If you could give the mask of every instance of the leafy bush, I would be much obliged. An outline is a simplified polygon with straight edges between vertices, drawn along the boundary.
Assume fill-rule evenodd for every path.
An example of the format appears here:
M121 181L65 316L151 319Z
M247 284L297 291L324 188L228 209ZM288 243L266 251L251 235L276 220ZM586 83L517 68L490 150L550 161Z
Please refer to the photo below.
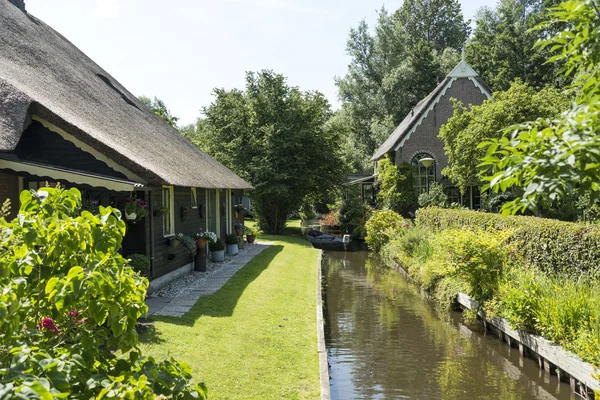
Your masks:
M409 225L405 219L395 212L391 210L380 210L374 212L370 219L367 221L366 226L367 235L364 239L373 251L377 252L395 236L400 236L402 232L406 230Z
M142 276L147 277L149 276L151 263L149 257L144 254L133 253L126 257L130 260L130 267Z
M372 211L371 207L365 204L358 198L348 198L341 203L339 212L341 216L341 223L342 221L341 230L345 233L350 234L353 239L364 239L366 235L366 230L365 225L371 215Z
M209 247L210 251L218 251L225 250L225 246L223 242L219 237L215 242L210 242Z
M332 210L319 221L319 224L324 227L330 228L332 229L339 228L341 224L339 212L334 210Z
M423 193L419 195L418 199L418 203L419 207L437 207L444 208L448 207L448 198L444 191L444 186L438 183L439 182L434 182L430 187L428 193Z
M424 229L417 227L415 227L410 229L406 230L405 234L398 239L399 249L405 254L410 257L415 257L419 258L419 252L423 257L429 253L427 249L429 246L428 238L429 232Z
M139 349L136 328L137 320L148 311L143 299L149 282L127 267L128 262L119 253L126 226L118 209L100 207L98 216L84 210L80 216L81 194L76 188L68 190L45 188L37 192L25 191L20 194L20 216L12 221L0 220L0 352L0 392L4 398L45 398L66 397L74 399L107 398L129 398L152 399L162 396L177 398L205 398L205 389L193 382L190 369L184 364L168 361L157 363L151 358L143 357Z
M523 216L510 216L466 210L454 210L434 208L424 208L417 211L417 225L435 230L441 230L457 228L464 228L476 231L510 231L507 242L517 248L527 263L543 272L567 274L573 277L589 272L595 276L600 274L600 227L540 218Z
M377 173L379 184L379 188L377 194L377 202L379 207L393 210L405 216L417 209L417 195L413 187L412 176L412 166L406 162L397 166L387 157L378 162Z
M238 244L237 235L233 234L228 234L227 236L226 234L225 242L227 245L231 245Z
M181 243L188 254L193 257L197 254L197 249L196 240L194 239L181 233L177 235L177 239L180 240Z

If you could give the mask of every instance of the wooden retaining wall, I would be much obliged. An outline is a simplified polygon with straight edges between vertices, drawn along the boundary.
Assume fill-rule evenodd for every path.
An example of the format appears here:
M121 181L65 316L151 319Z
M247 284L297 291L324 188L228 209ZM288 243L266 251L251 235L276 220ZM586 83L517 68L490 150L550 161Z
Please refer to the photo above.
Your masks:
M557 375L561 381L570 383L571 390L585 399L594 399L594 391L600 391L600 381L596 378L599 372L590 364L543 337L525 332L512 329L506 319L498 317L487 319L484 311L479 311L478 314L487 330L491 331L502 340L512 347L518 348L522 356L526 356L538 360L538 365L548 373ZM462 307L476 311L479 307L477 302L464 293L458 293L457 300Z

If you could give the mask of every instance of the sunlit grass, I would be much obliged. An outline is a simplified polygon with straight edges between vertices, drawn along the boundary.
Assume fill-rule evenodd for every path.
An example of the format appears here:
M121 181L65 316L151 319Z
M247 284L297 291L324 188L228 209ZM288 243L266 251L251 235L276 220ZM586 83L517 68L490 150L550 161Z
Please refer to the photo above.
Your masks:
M317 399L320 395L316 327L317 252L297 233L293 236L260 236L258 240L275 241L273 245L258 255L214 295L201 298L187 315L181 318L156 318L154 328L141 337L144 353L160 358L173 357L190 365L195 378L206 382L211 399Z

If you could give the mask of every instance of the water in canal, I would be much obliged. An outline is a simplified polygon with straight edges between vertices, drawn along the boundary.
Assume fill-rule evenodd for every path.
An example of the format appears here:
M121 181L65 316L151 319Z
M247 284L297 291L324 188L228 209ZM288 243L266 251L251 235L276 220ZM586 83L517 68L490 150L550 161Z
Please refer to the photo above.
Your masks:
M414 286L406 282L397 271L387 268L376 258L362 252L325 252L323 263L327 284L326 291L326 341L330 366L331 399L441 399L445 400L482 399L490 400L531 399L574 399L567 384L559 383L555 376L550 376L539 369L535 361L520 357L518 350L510 348L492 335L484 335L482 328L475 324L468 327L460 322L460 314L438 313L432 304L422 297Z

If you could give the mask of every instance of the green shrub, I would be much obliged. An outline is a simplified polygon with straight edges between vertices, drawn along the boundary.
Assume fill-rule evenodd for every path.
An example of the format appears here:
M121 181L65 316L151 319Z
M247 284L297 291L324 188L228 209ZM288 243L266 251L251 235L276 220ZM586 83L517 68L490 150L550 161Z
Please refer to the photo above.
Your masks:
M544 272L552 274L556 273L567 274L572 277L576 277L583 273L589 272L594 276L599 275L600 259L600 227L540 218L523 216L510 216L466 210L456 210L433 208L425 208L417 211L417 225L436 230L459 228L464 228L476 231L482 230L491 231L511 231L506 241L515 247L526 262Z
M136 328L137 320L148 311L144 301L148 281L127 267L128 262L119 253L126 226L118 209L99 207L97 216L85 210L80 213L81 195L77 189L64 190L46 187L38 191L21 192L19 217L10 222L0 218L0 381L0 392L3 398L56 398L88 399L101 397L109 399L120 398L153 399L163 396L171 398L205 398L205 389L194 383L189 366L171 361L157 363L151 358L143 357L139 349Z
M417 195L413 187L412 172L412 165L405 163L396 166L393 161L386 157L378 162L377 173L379 184L379 189L377 193L377 202L379 207L393 210L405 216L417 208Z
M499 286L496 298L493 302L488 302L485 307L490 316L500 315L506 318L514 328L531 332L536 332L536 322L541 303L542 291L540 280L544 278L539 271L522 265L518 265L507 269L505 274Z
M380 210L374 212L370 219L367 221L366 226L367 235L365 240L371 249L376 252L379 252L383 246L389 242L391 238L401 235L409 225L405 219L395 212L391 210Z
M350 234L353 239L364 239L367 235L365 225L372 213L372 209L358 198L348 198L342 202L339 212L342 217L341 222L342 222L341 229L344 233Z
M238 244L237 235L233 234L228 234L227 236L226 234L225 243L228 245L233 245Z
M413 227L407 230L398 240L399 250L410 257L421 258L425 255L428 255L430 247L429 245L428 238L429 232L423 228Z
M448 198L444 191L444 186L437 182L434 182L430 187L428 192L420 194L418 198L418 203L419 207L439 207L444 208L448 207Z
M148 277L150 272L150 267L151 265L149 257L144 254L133 253L126 257L130 260L129 266L135 271L138 272L141 276Z
M209 245L210 252L211 251L218 251L225 250L225 246L223 242L219 237L215 242L211 242Z

